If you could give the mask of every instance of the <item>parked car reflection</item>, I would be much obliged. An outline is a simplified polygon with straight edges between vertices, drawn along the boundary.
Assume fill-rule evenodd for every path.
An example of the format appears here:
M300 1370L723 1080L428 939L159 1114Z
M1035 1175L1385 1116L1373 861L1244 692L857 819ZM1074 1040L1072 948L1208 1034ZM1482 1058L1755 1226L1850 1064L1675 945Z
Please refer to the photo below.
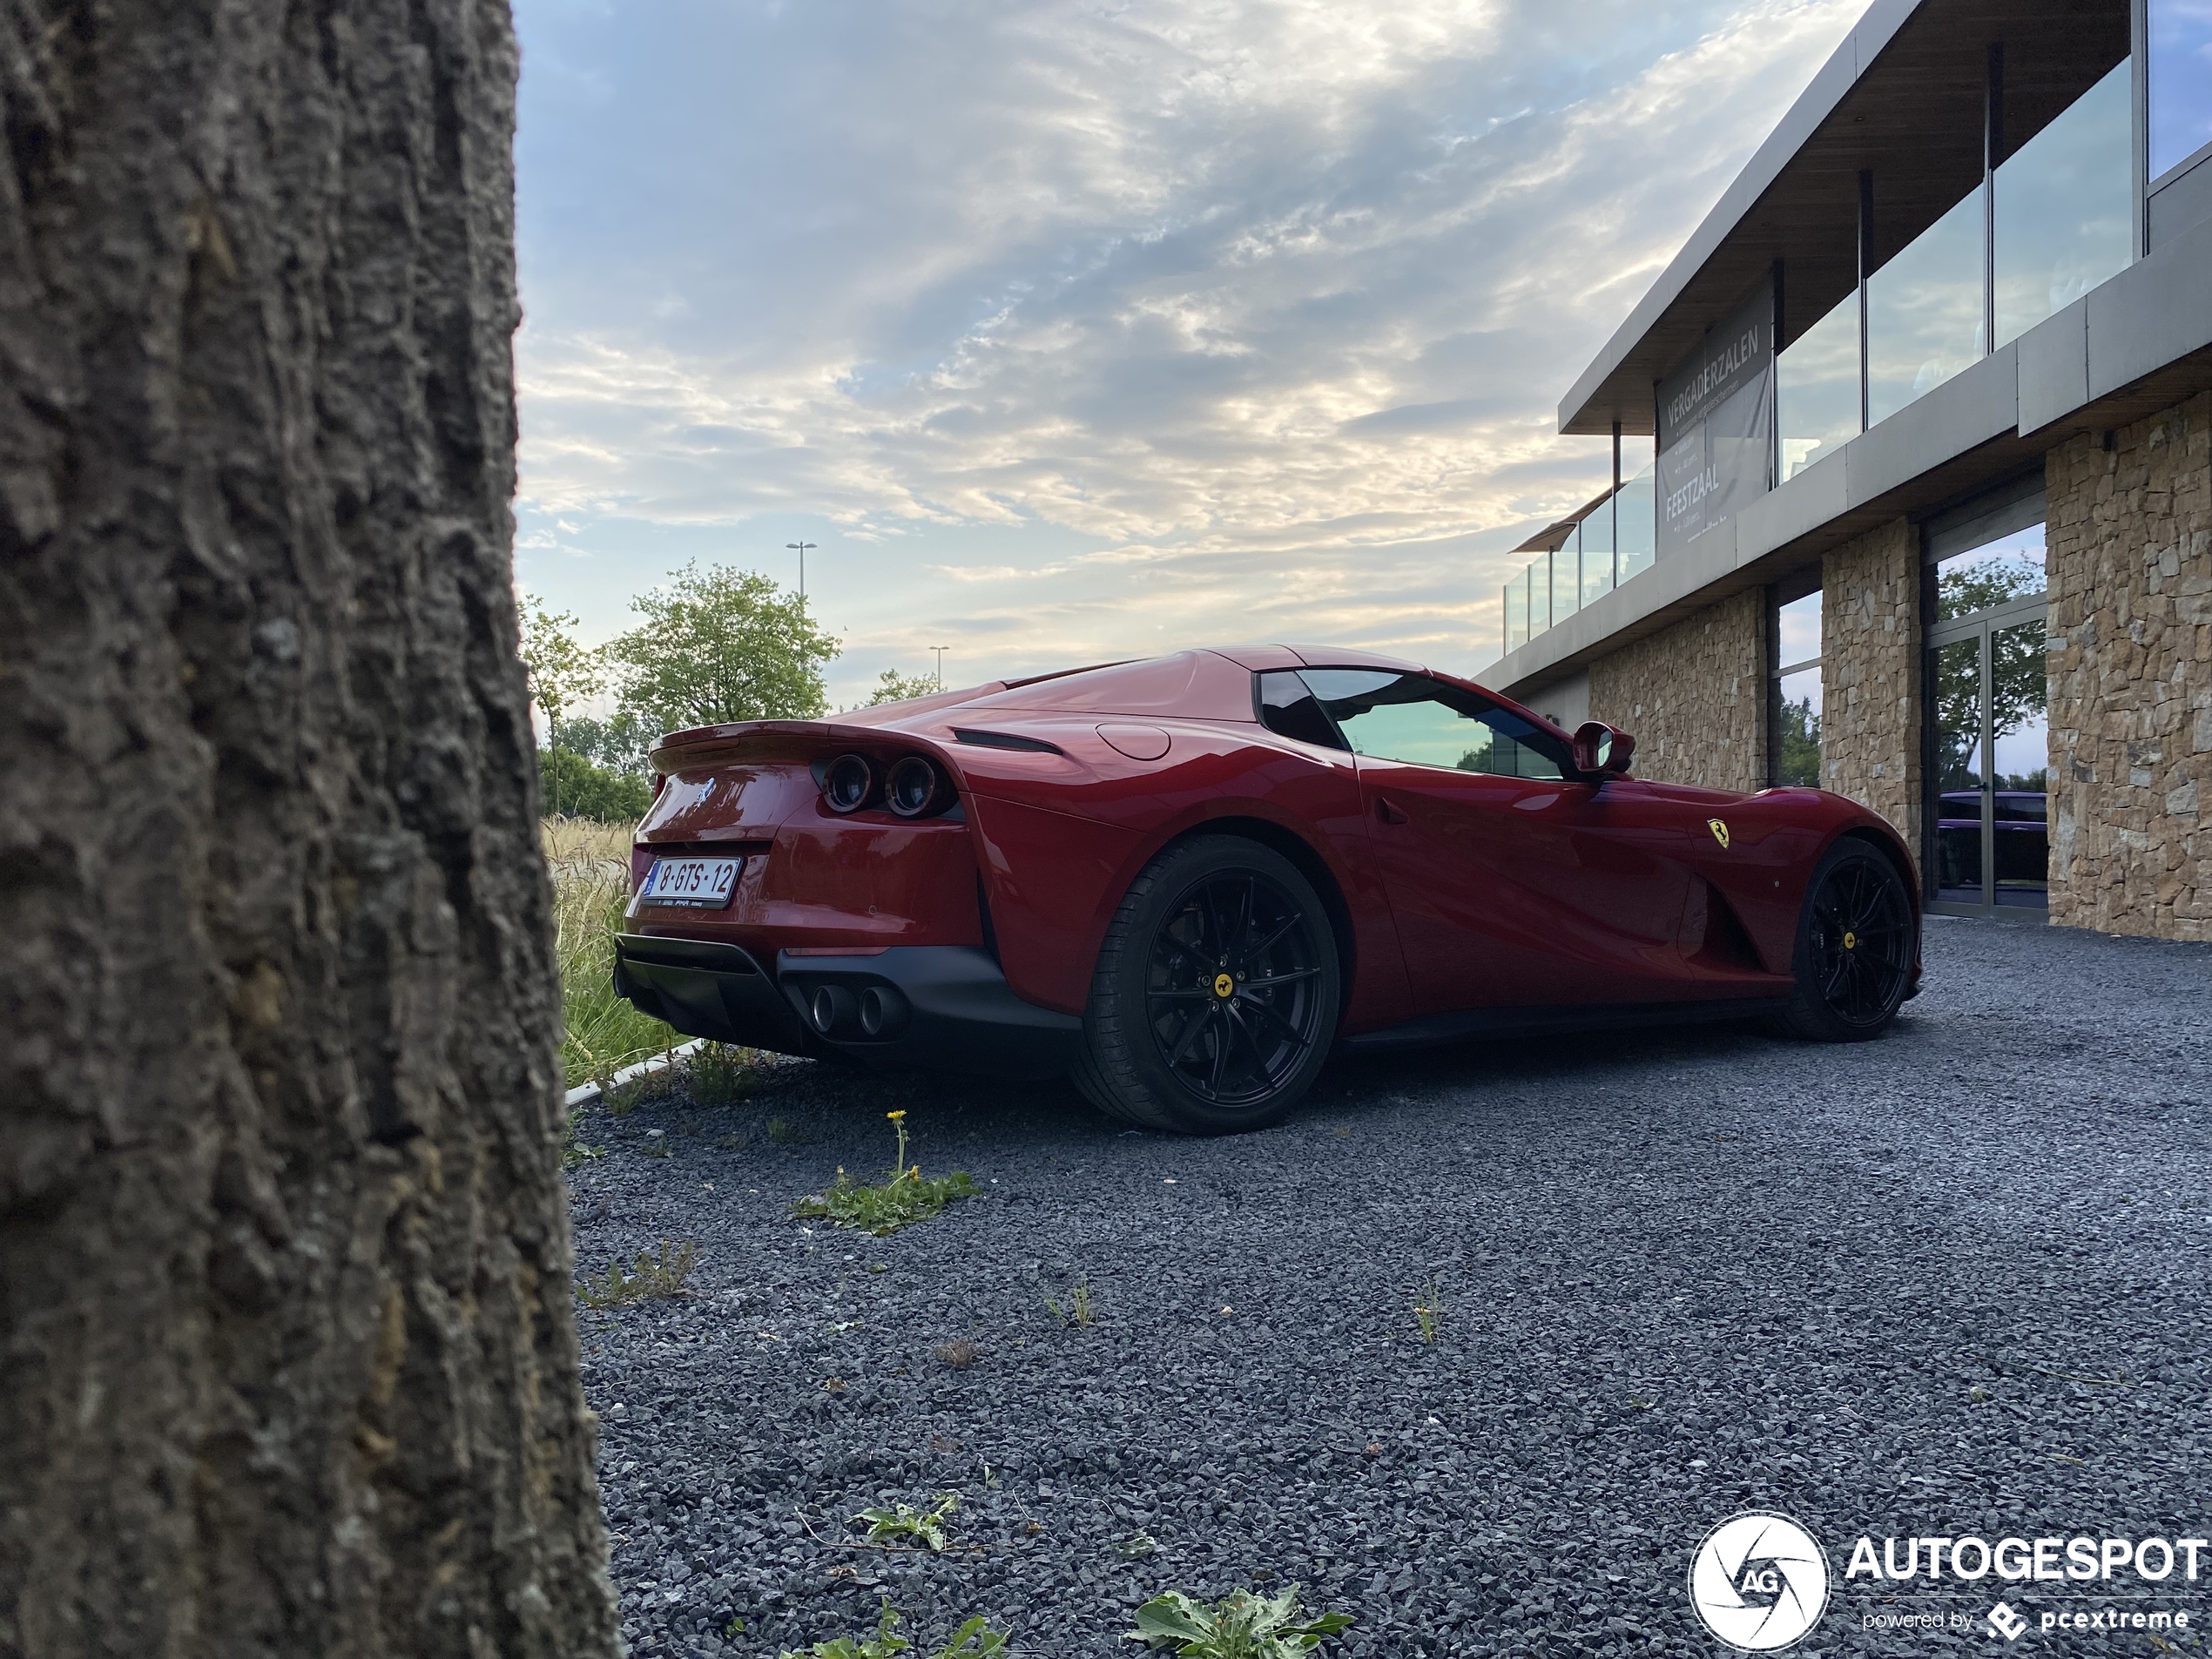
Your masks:
M2045 792L2002 789L1993 792L1994 874L1998 890L1994 900L2000 905L2040 905L2046 902L2048 864L2047 798ZM1969 789L1942 793L1937 839L1938 886L1941 898L1981 902L1982 859L1981 792Z

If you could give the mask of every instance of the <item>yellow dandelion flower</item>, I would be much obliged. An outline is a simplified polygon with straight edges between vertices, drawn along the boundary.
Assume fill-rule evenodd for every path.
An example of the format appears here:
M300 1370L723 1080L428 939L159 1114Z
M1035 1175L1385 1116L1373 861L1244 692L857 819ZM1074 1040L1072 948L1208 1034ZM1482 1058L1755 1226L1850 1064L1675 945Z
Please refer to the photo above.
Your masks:
M902 1120L907 1114L903 1109L887 1113L887 1117L891 1121L897 1122Z

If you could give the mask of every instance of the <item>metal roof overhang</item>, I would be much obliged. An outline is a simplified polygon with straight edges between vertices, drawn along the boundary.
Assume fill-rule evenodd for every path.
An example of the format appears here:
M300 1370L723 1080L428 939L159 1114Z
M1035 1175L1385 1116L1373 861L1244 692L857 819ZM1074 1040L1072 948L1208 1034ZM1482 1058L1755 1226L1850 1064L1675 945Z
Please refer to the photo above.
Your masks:
M2004 130L2007 153L2040 131L2128 53L2129 0L1876 0L1559 407L1560 431L1571 435L1654 432L1654 384L1674 368L1708 329L1723 321L1777 260L1784 260L1784 347L1852 293L1858 282L1858 173L1873 174L1873 257L1877 268L1972 190L1982 178L1987 52L1993 43L2004 47Z

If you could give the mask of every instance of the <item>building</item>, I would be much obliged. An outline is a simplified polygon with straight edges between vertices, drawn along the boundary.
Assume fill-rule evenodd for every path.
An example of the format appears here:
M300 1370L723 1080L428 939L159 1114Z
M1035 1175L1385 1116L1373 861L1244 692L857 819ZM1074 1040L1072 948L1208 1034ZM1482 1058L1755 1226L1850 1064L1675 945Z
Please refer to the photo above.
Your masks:
M1919 851L1930 909L2192 940L2212 931L2212 14L2195 0L1877 0L1560 406L1562 433L1614 436L1615 488L1527 545L1530 563L1506 590L1505 657L1489 683L1567 724L1596 717L1636 734L1640 775L1739 789L1817 782L1884 813ZM1622 445L1649 435L1655 462L1622 479Z

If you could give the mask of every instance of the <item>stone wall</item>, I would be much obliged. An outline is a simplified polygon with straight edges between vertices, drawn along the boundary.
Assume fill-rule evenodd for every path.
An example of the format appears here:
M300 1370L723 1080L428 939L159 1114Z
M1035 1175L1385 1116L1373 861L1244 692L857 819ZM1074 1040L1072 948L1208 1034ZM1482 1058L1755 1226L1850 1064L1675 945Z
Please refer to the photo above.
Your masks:
M2202 395L2115 434L2112 450L2086 435L2047 455L2049 613L2050 713L2051 919L2060 924L2176 939L2212 939L2212 834L2202 815L2212 804L2212 395Z
M1889 820L1920 857L1923 812L1920 681L1921 616L1919 537L1902 517L1830 551L1822 563L1822 786L1865 805Z
M1636 736L1634 774L1657 780L1727 789L1753 790L1764 786L1768 778L1766 707L1767 637L1764 590L1754 589L1738 594L1593 663L1589 671L1589 714Z

